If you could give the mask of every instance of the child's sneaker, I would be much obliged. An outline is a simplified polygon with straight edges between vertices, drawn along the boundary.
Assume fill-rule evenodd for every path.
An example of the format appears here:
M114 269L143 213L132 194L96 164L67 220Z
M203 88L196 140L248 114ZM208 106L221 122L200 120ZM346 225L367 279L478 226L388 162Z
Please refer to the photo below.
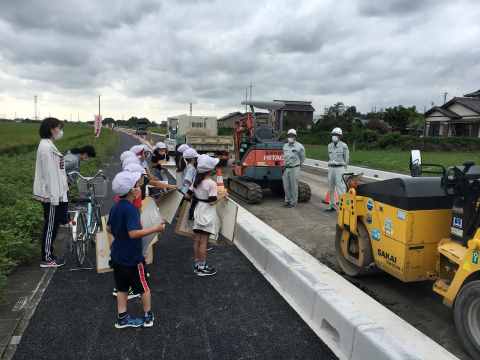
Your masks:
M140 294L135 294L131 288L130 287L128 294L128 300L140 297L142 295ZM117 289L115 288L113 288L112 295L115 297L117 297Z
M144 320L143 327L153 327L154 320L154 316L152 310L145 315L144 316Z
M57 262L56 260L53 260L49 261L41 261L40 263L40 267L43 268L56 268L60 267L64 265L65 264L61 262Z
M208 265L204 265L203 267L197 266L195 270L196 275L199 276L211 276L216 274L217 272L215 268Z
M117 320L115 323L115 328L119 329L131 327L137 328L135 327L140 327L144 324L144 320L140 318L132 317L128 314L122 318L117 318Z

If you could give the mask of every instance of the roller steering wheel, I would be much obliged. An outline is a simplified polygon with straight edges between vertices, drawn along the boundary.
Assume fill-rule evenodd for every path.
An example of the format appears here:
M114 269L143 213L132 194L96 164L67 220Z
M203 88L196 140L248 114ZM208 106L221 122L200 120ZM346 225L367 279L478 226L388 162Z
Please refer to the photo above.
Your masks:
M456 195L456 191L458 188L461 182L465 181L465 172L456 166L448 168L444 174L441 180L441 185L444 189L447 195L452 196Z

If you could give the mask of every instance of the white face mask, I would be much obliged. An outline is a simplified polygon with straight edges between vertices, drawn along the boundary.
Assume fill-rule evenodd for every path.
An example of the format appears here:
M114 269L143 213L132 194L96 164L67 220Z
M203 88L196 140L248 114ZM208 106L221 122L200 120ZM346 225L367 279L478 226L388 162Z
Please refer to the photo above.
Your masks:
M339 137L335 135L333 135L332 138L331 138L334 143L337 143L339 141Z
M287 139L289 143L294 143L295 142L295 138L291 137L288 137Z
M59 129L61 130L52 137L56 140L58 140L62 138L64 133L63 134L63 129Z

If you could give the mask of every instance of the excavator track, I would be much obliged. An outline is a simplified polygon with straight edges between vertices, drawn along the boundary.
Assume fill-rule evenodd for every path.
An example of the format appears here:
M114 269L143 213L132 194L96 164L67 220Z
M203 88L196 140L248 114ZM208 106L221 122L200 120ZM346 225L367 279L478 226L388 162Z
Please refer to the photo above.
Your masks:
M232 193L250 204L257 204L261 202L263 198L263 192L261 186L253 182L245 181L247 180L242 180L236 177L227 179L227 186L231 193Z

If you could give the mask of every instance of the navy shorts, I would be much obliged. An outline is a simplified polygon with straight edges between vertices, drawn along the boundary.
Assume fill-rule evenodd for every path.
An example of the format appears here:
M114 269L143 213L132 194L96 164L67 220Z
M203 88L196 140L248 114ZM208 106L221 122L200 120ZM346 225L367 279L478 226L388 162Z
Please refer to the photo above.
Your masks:
M142 263L137 264L137 266L126 266L112 263L114 274L115 283L117 291L122 292L128 292L131 287L135 294L142 294L150 291L145 269L145 265Z

